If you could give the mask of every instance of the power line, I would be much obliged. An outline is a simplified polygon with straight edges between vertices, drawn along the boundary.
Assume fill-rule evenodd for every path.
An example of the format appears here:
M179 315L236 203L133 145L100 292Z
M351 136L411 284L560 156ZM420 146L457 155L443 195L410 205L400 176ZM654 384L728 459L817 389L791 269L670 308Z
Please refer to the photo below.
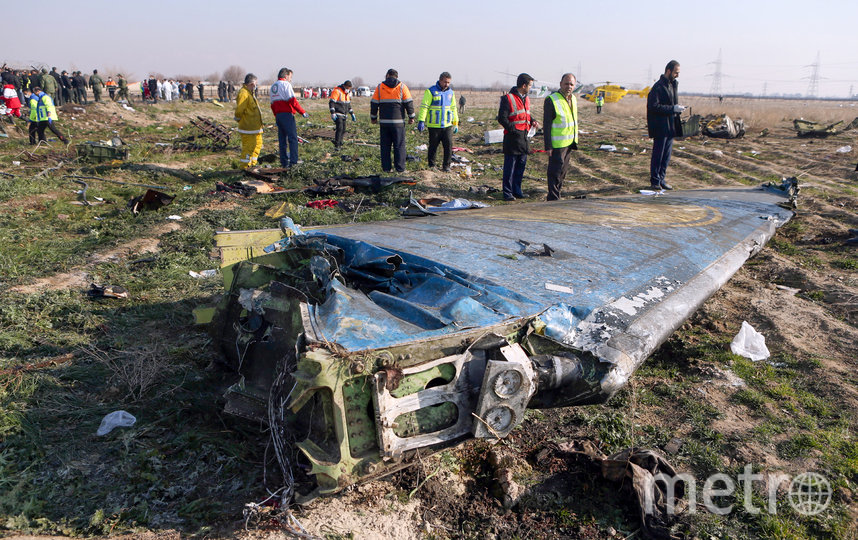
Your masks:
M808 86L807 95L810 97L818 97L819 72L820 64L820 54L818 50L816 59L814 63L809 66L803 66L806 67L812 67L812 73L810 77L810 81Z
M718 59L714 62L710 62L709 64L715 64L715 73L708 75L713 77L710 92L711 96L721 96L722 64L722 51L719 47Z

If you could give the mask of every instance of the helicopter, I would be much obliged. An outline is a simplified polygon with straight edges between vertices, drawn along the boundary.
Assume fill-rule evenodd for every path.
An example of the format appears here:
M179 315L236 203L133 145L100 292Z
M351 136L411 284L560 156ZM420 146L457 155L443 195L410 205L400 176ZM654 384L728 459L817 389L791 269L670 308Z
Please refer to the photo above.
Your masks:
M598 85L590 84L580 87L576 91L580 91L580 97L594 103L600 94L604 97L604 103L616 103L628 94L636 95L642 98L647 98L650 89L650 85L641 90L630 90L622 86L607 81Z

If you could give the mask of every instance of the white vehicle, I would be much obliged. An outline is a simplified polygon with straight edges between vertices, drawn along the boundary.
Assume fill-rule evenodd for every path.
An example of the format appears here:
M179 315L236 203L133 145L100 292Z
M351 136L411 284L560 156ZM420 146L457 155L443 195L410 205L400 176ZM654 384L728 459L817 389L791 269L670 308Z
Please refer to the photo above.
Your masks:
M356 96L363 97L371 97L372 95L372 90L367 86L359 86L355 91L354 95Z

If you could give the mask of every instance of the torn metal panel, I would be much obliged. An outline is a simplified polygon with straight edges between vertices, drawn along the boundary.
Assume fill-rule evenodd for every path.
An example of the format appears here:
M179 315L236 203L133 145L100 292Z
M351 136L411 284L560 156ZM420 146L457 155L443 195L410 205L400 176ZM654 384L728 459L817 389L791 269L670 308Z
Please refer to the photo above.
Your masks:
M702 123L703 125L702 131L704 135L715 138L733 139L743 137L745 133L744 121L742 119L734 120L725 114L705 118Z
M309 465L311 493L332 493L356 481L385 474L408 464L418 451L433 451L472 437L503 437L519 424L526 407L554 407L604 402L623 387L640 364L794 214L780 205L797 195L793 178L776 187L675 191L661 197L630 196L536 203L443 214L422 219L337 226L304 231L285 223L286 240L275 239L279 231L247 233L244 249L240 232L219 243L235 261L244 252L254 257L223 268L228 291L213 322L212 333L222 344L230 364L245 377L228 395L230 410L267 421L275 433L288 434ZM285 379L269 392L276 376Z

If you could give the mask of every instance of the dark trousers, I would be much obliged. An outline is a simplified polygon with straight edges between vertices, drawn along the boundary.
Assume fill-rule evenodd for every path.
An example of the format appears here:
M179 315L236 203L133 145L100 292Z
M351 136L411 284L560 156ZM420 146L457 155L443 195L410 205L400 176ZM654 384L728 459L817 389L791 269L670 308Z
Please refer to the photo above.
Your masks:
M429 133L428 154L428 166L433 167L435 163L435 156L439 143L443 145L443 150L444 154L442 166L444 170L449 170L451 162L452 152L452 142L453 126L445 128L428 128Z
M346 131L346 117L337 115L335 123L335 133L334 144L335 148L340 148L343 143L343 138Z
M39 141L46 141L45 132L47 128L62 141L65 142L65 138L56 128L53 123L46 120L35 122L30 122L28 128L28 132L30 144L37 144L37 137Z
M527 154L504 154L503 176L502 177L503 195L506 200L515 197L524 197L521 188L522 180L526 166L527 158Z
M298 163L298 142L297 129L295 119L293 113L280 113L276 115L276 122L278 130L278 142L281 167L286 168ZM287 142L288 144L288 154L287 151Z
M404 172L406 163L405 128L403 124L380 124L380 136L381 162L383 171L390 172L393 165L398 172ZM391 162L391 147L393 151L393 164Z
M61 90L58 90L52 94L51 95L52 100L53 100L55 105L60 107L63 103L62 99Z
M115 95L116 89L113 87L109 87L108 90L110 99L113 100L115 100Z
M78 96L77 102L80 104L87 104L86 90L83 88L77 87L76 92Z
M573 151L572 145L562 148L553 148L549 156L549 160L547 172L548 182L548 193L547 200L557 200L561 198L562 185L568 172L571 155Z
M660 186L664 183L665 173L670 161L672 151L673 137L657 137L653 139L653 146L652 150L650 171L651 175L651 186Z
M96 102L100 102L101 91L102 90L93 88L93 94L95 103Z

